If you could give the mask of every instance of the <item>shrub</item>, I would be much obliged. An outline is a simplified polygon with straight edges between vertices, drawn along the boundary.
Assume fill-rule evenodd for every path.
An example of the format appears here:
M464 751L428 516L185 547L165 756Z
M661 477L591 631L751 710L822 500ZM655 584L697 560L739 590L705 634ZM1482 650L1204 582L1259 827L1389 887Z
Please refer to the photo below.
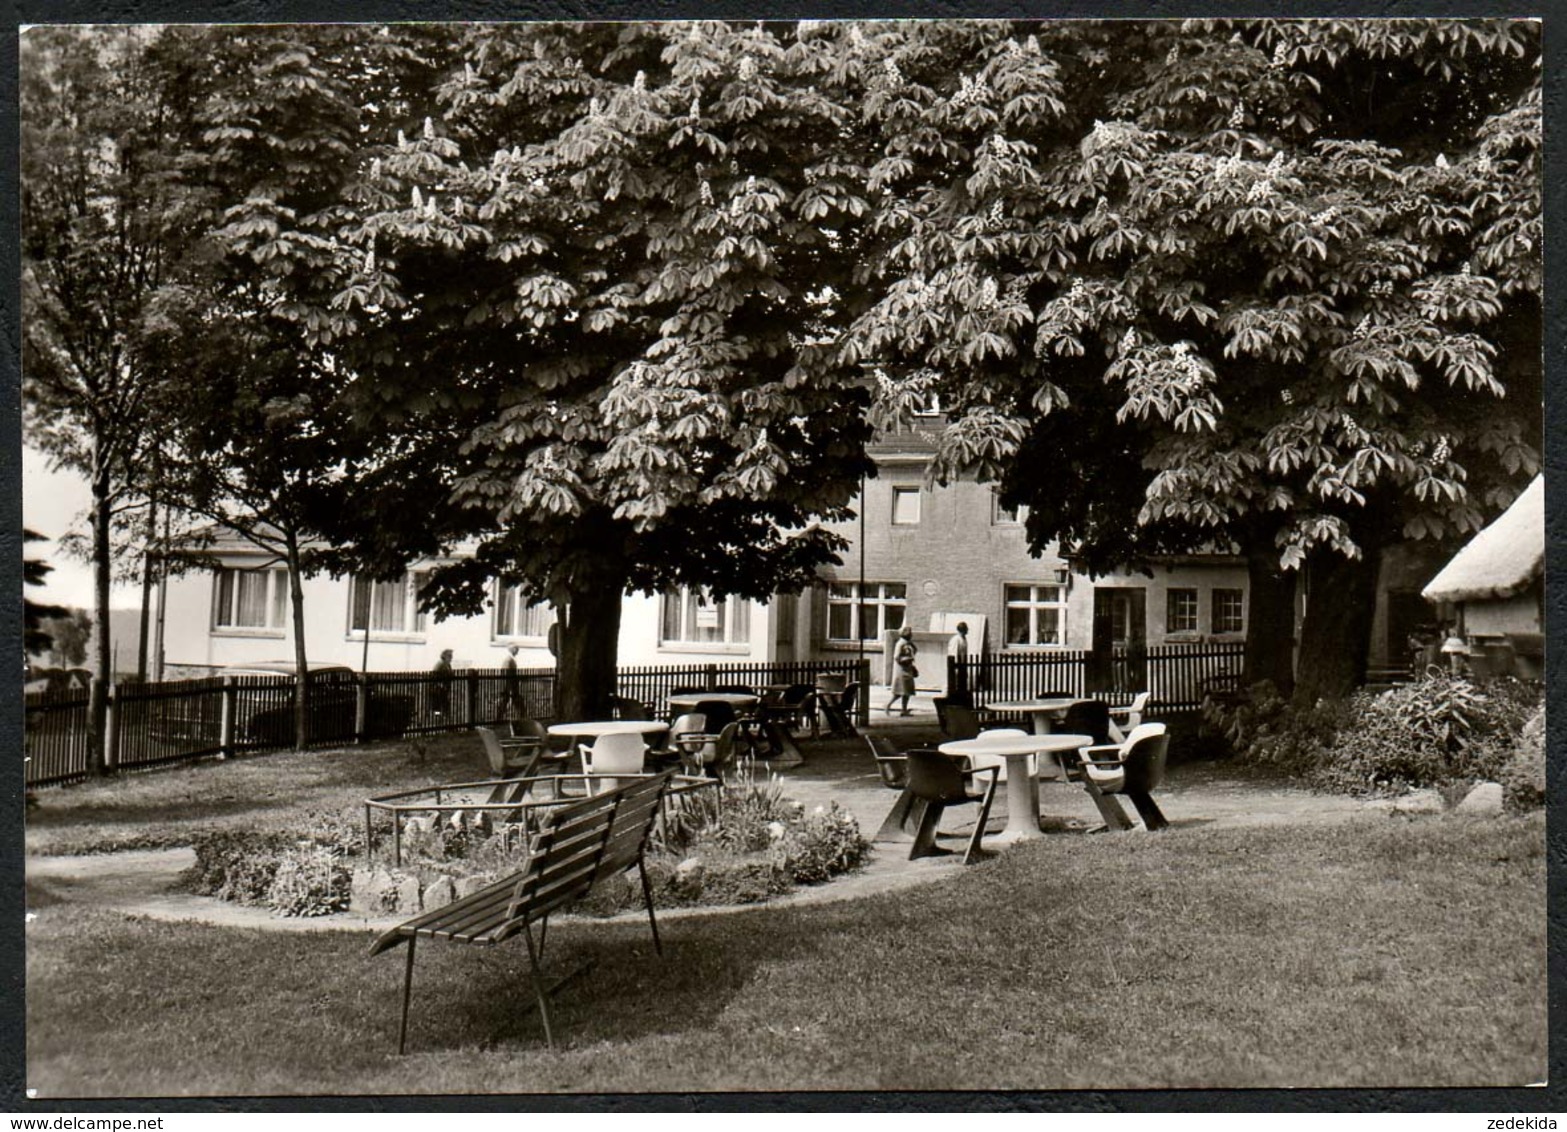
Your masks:
M1342 721L1315 777L1322 786L1346 790L1395 790L1497 778L1530 711L1541 695L1538 686L1514 680L1500 680L1480 685L1435 669L1423 679L1376 694L1358 693L1348 701L1350 714Z
M287 835L246 831L209 833L197 836L193 846L197 861L183 878L188 889L197 894L246 905L262 905L266 903L277 870L280 854L293 842Z
M1302 708L1289 704L1268 684L1258 685L1238 699L1204 704L1205 723L1222 733L1240 760L1292 774L1325 789L1353 792L1394 791L1414 787L1453 785L1497 777L1510 757L1524 721L1540 702L1541 686L1508 678L1480 685L1433 668L1423 679L1378 693L1361 691L1345 699Z
M1503 765L1499 779L1503 788L1504 806L1513 811L1535 808L1544 805L1546 792L1545 727L1545 713L1543 705L1531 716L1522 729L1516 747Z
M786 871L794 882L804 884L822 883L861 864L870 844L861 834L856 820L834 802L824 809L820 809L788 832L784 839Z
M363 827L346 812L313 814L301 835L275 832L215 832L198 836L193 845L197 862L183 877L189 891L248 906L268 906L282 916L319 916L348 907L351 877L347 858L363 852Z
M335 849L306 841L280 852L276 858L273 879L265 901L276 914L287 917L305 917L325 915L344 910L349 906L351 891L351 871L343 855Z
M1243 761L1293 775L1309 776L1322 764L1326 752L1352 709L1345 702L1326 701L1308 708L1297 708L1281 696L1271 682L1263 681L1236 697L1206 699L1203 710L1206 724L1221 734L1234 755Z

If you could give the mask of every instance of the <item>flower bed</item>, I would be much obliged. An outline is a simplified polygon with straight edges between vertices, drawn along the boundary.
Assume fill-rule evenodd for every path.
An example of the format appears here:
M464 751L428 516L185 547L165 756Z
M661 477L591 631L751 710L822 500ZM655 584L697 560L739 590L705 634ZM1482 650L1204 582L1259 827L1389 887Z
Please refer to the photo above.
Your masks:
M489 814L413 816L403 824L401 865L390 865L389 836L378 833L372 857L366 858L365 834L355 812L315 816L300 833L214 833L196 838L197 863L185 877L191 892L242 904L268 907L279 916L319 916L350 910L368 915L409 914L437 907L522 867L527 845L514 827L493 825ZM784 797L777 778L758 784L745 771L733 782L672 798L647 855L647 869L657 907L754 903L791 891L796 885L822 883L862 864L869 847L854 818L833 804L808 814L800 804ZM641 904L640 883L633 872L621 883L602 884L581 906L588 913L609 914Z

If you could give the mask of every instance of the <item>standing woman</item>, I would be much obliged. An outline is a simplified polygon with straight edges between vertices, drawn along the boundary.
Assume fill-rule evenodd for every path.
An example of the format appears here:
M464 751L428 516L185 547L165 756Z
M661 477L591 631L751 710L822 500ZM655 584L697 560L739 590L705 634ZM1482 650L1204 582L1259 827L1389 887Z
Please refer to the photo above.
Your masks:
M896 671L891 686L891 697L885 710L890 716L894 704L900 697L904 701L900 716L911 715L910 700L915 692L915 679L918 674L915 659L918 650L913 640L912 627L905 626L900 630L894 654Z

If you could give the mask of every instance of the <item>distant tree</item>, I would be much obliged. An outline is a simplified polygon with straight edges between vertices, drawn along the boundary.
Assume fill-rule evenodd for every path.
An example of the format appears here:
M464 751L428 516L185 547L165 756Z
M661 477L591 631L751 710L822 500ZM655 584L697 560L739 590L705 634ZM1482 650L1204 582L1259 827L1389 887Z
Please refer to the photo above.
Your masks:
M156 33L149 28L40 26L27 29L21 40L21 128L23 395L27 437L57 463L86 477L91 495L89 521L96 621L107 629L113 552L111 532L117 513L137 503L135 495L147 461L152 383L142 364L143 323L152 299L177 271L194 236L197 204L189 195L173 162L184 103L148 64L146 50ZM89 728L90 767L97 774L105 768L107 689L113 659L108 631L98 635Z
M898 234L878 263L886 294L858 323L855 355L883 366L877 419L895 422L936 392L955 416L938 455L937 475L965 472L1000 481L1005 501L1029 504L1032 544L1059 538L1094 571L1174 550L1238 544L1251 562L1250 674L1290 678L1292 570L1310 581L1295 695L1306 700L1344 693L1362 677L1379 552L1396 540L1461 538L1503 507L1537 469L1541 417L1538 25L1523 20L1134 22L990 26L967 48L938 26L892 24L861 30L867 65L883 65L888 91L865 105L887 134L872 166L879 225Z
M63 606L40 602L24 597L24 653L31 655L42 655L57 645L51 629L51 621L70 616L72 611ZM23 586L44 586L53 567L41 558L23 558ZM31 530L23 530L24 542L48 541L45 536Z
M52 642L49 650L56 665L67 668L79 668L85 666L88 656L88 647L92 637L94 623L91 614L84 609L68 608L58 615L48 618L44 624Z

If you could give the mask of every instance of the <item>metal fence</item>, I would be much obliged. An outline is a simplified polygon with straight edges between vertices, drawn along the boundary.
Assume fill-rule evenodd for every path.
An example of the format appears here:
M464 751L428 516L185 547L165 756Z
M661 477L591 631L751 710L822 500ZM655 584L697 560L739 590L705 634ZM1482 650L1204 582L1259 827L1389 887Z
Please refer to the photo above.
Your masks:
M131 770L242 752L253 753L294 747L294 678L287 676L255 675L119 685L109 689L109 767ZM427 672L380 672L361 675L337 669L313 674L306 733L310 745L338 745L358 740L462 729L519 715L552 719L556 677L553 669L473 669L438 675ZM645 703L656 715L668 715L667 697L678 689L814 682L821 674L864 675L868 667L850 661L761 664L713 664L624 668L617 672L617 694ZM25 781L28 787L76 782L89 776L88 692L30 693L26 696Z
M991 703L1028 699L1056 693L1072 696L1093 695L1113 703L1128 703L1138 691L1150 692L1149 709L1169 713L1200 710L1206 692L1231 689L1239 683L1244 653L1243 642L1156 645L1141 649L1116 649L1108 653L1080 650L984 653L962 661L948 657L948 688L967 687L977 708Z

